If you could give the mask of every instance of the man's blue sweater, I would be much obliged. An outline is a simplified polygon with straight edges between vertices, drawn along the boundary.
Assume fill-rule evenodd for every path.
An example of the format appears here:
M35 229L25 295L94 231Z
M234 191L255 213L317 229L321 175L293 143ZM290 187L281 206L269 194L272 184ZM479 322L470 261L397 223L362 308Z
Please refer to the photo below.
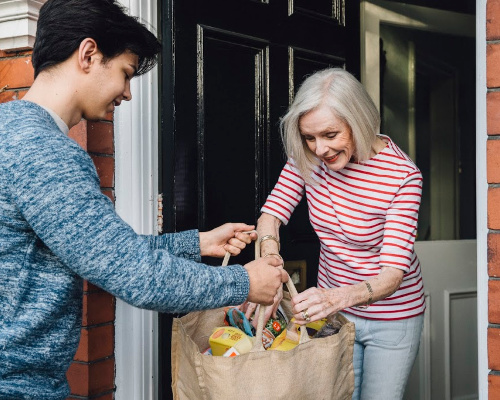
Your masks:
M136 307L166 312L181 312L239 304L245 300L249 291L249 278L244 268L239 265L222 268L215 268L195 262L200 260L199 236L196 230L154 237L136 234L116 213L110 200L101 193L98 176L89 155L62 132L48 112L36 104L25 101L15 101L0 105L0 399L63 399L70 393L65 375L78 346L81 321L82 277Z

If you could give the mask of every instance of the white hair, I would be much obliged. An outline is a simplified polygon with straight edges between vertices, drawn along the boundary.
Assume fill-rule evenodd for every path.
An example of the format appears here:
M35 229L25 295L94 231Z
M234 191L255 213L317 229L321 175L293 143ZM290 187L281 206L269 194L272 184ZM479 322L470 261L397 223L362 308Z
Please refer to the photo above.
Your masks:
M361 162L370 158L371 148L380 129L380 115L368 93L362 85L353 75L341 68L329 68L315 73L307 78L302 84L296 94L294 100L280 123L281 133L287 156L293 159L297 168L306 182L312 183L311 172L319 164L319 160L314 153L310 151L299 129L300 117L322 105L327 105L334 114L351 128L355 150L354 156L357 162Z

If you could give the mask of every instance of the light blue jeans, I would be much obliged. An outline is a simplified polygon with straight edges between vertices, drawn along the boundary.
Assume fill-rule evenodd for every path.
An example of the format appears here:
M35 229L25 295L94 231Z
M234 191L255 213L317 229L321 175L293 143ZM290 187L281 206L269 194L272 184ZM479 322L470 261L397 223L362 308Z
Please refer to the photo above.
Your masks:
M355 339L353 359L355 378L355 387L352 400L398 400L403 398L406 384L418 351L423 324L423 315L403 320L391 321L370 320L343 313L343 315L355 324Z

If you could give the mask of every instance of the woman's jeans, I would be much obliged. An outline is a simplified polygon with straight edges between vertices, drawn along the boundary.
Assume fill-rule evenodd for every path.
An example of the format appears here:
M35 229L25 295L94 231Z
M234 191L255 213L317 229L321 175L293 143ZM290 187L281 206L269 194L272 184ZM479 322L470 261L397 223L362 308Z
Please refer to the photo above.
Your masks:
M353 360L355 377L355 387L352 400L402 400L408 378L418 351L423 324L423 314L413 318L393 321L370 320L343 313L343 315L355 324L355 339Z

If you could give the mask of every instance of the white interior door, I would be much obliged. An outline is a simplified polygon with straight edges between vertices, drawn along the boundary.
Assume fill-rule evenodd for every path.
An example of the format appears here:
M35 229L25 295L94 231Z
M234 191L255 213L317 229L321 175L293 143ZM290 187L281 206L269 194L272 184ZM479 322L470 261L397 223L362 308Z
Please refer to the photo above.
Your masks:
M477 364L477 295L476 272L475 203L475 159L467 159L463 130L474 132L475 115L465 115L462 99L469 93L474 98L474 74L471 86L463 81L465 64L453 54L453 48L458 48L462 58L467 57L465 49L469 49L472 63L474 58L475 20L473 16L385 1L362 1L361 10L361 79L381 112L382 120L382 133L389 135L418 165L425 177L416 249L421 262L427 306L420 350L405 395L405 400L428 399L478 399ZM470 139L473 143L476 137L471 133Z
M405 399L409 400L448 399L472 400L478 398L477 365L477 330L476 313L477 301L476 278L476 240L471 240L439 241L417 242L416 251L421 261L427 308L419 353L408 384Z

